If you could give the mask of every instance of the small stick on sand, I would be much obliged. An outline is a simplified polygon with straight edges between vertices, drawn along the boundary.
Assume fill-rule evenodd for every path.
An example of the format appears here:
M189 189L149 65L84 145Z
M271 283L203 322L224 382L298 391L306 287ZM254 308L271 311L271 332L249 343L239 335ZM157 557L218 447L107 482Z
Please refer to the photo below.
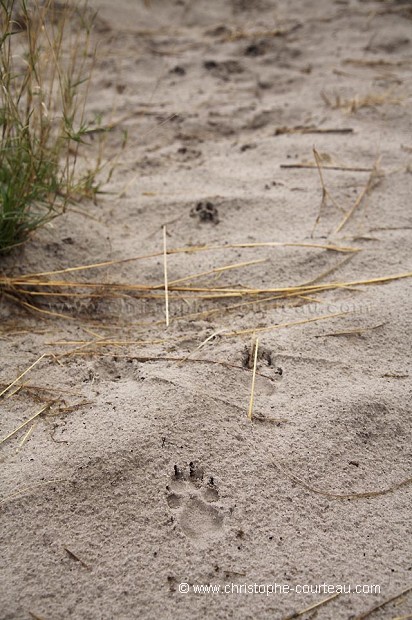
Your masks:
M164 278L165 300L165 307L166 323L166 327L169 327L169 307L168 284L167 261L167 251L166 226L163 226L163 248L164 270Z
M89 566L73 552L65 546L66 547L63 547L66 552L71 559L79 563L85 568L88 570L90 570L90 566Z
M389 603L399 598L403 595L407 593L412 590L412 586L408 586L408 587L398 594L395 595L381 603L373 607L366 612L360 615L355 617L354 620L363 620Z
M338 592L317 603L313 604L310 606L300 611L294 612L286 617L282 620L292 620L317 608L325 604L339 596L340 596L340 593Z
M322 167L325 169L339 171L362 172L372 172L374 168L358 167L354 167L334 165L326 165ZM295 164L281 164L280 167L286 169L315 169L317 168L316 164L304 163L299 163Z
M275 136L287 134L347 134L353 133L353 128L321 128L314 126L296 126L292 127L278 127L275 131Z
M257 337L254 344L254 358L253 369L252 380L251 393L248 413L248 417L251 422L253 418L254 393L255 391L255 385L256 373L258 353L259 340Z

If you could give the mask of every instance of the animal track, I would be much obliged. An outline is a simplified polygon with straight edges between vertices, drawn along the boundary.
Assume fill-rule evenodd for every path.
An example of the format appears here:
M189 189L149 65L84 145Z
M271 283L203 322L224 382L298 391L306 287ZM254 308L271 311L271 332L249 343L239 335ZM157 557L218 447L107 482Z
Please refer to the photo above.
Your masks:
M268 349L264 347L260 347L258 351L258 360L264 362L270 367L276 368L275 373L282 377L283 371L282 367L276 367L275 360L275 356L273 352ZM242 363L243 367L251 369L253 367L254 357L254 346L250 347L245 346L242 352Z
M211 222L215 224L219 224L219 215L217 207L211 202L207 201L208 202L201 202L197 203L195 207L192 208L190 213L191 217L197 217L200 222Z
M205 485L203 469L191 462L187 473L175 465L174 474L170 483L167 487L168 494L166 499L169 507L176 512L178 522L182 530L189 538L199 541L213 537L221 531L223 526L223 516L220 512L218 507L213 505L219 500L219 494L212 476Z

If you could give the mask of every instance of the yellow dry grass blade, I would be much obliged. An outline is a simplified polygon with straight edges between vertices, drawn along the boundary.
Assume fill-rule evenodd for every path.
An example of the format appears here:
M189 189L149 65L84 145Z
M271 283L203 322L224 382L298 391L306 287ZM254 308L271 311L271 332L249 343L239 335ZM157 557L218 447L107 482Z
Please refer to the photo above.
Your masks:
M306 292L328 290L340 288L346 288L352 286L358 286L376 284L388 282L395 280L412 277L412 272L405 272L405 273L351 281L347 282L334 282L322 284L308 285L298 285L290 287L260 288L217 288L195 287L173 287L174 291L184 292L213 293L217 293L223 296L227 296L231 295L235 296L268 294L271 293L285 293L287 294L297 292L301 293Z
M31 422L34 420L50 407L52 403L46 403L41 409L20 425L6 436L1 439L0 440L0 445L1 445L25 427Z
M163 253L164 275L164 281L165 303L165 317L166 327L169 327L169 303L168 280L168 276L167 253L167 233L166 226L163 226Z
M168 255L187 253L193 253L243 248L286 247L300 247L310 249L320 249L337 252L359 252L361 248L357 248L350 246L341 246L333 244L327 244L299 242L256 242L252 243L237 243L221 245L216 245L190 246L172 249L167 250ZM28 279L32 280L37 277L41 277L107 267L142 260L164 256L162 251L127 258L86 264L62 269L32 273L20 276L19 280L22 284ZM0 283L7 287L8 281L12 282L17 280L17 278L13 278L1 277Z
M313 318L290 322L271 325L260 327L256 327L235 331L229 332L225 332L221 335L225 337L230 337L268 331L299 325L302 325L308 323L335 318L349 314L351 312L340 312L321 316L313 317Z
M332 595L327 597L328 598L323 599L319 602L313 604L299 611L293 612L281 620L293 620L318 608L326 604L332 600L340 596L339 592Z
M194 274L189 275L169 282L169 287L186 281L191 280L210 275L219 274L230 270L237 269L266 262L267 262L267 259L260 259L256 260L238 263L215 268ZM154 288L160 288L163 286L159 285L160 286Z
M259 340L257 337L254 343L254 357L253 366L252 379L251 392L248 413L248 417L251 422L253 418L253 408L254 404L255 386L256 374L258 354Z
M360 206L366 197L377 184L381 175L379 171L380 157L378 157L375 162L372 170L370 174L367 182L363 189L358 196L352 207L346 213L333 233L338 234L347 223L354 213Z
M0 392L0 397L2 396L13 386L40 362L41 360L49 354L47 353L43 353L40 357L25 370L15 379L5 388Z

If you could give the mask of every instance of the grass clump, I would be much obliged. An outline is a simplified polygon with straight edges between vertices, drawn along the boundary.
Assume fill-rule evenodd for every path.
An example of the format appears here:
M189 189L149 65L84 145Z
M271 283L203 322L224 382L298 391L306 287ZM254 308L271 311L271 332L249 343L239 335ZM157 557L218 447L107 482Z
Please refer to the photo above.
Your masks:
M0 254L21 243L34 231L64 211L68 203L83 195L96 191L95 179L99 167L77 174L79 148L91 130L85 119L85 107L95 55L91 43L91 28L94 16L84 7L73 7L48 0L40 4L39 0L0 0Z

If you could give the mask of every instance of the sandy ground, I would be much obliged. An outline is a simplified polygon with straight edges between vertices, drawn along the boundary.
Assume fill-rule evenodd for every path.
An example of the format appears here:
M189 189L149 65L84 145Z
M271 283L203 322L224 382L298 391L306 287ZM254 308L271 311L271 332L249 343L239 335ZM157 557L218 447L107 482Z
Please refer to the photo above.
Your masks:
M51 401L29 435L30 425L2 444L0 608L1 620L258 618L280 620L325 600L333 591L318 586L366 585L372 592L343 594L298 617L336 620L368 616L377 620L412 617L411 592L370 611L411 586L410 388L408 331L411 327L409 278L333 289L276 301L273 294L233 296L225 300L195 293L170 291L170 327L165 327L162 256L74 273L79 280L102 282L101 293L113 282L159 285L157 301L131 292L124 299L38 300L41 309L72 316L72 320L29 312L2 299L1 382L4 388L43 354L47 354L18 383L27 387L2 396L1 437L6 436ZM181 284L206 289L270 289L312 282L355 282L410 272L412 167L411 100L411 2L318 1L127 1L92 0L100 12L95 35L100 50L88 112L117 123L108 142L106 156L120 152L117 169L97 205L85 204L50 225L2 264L6 274L34 273L161 252L165 224L168 249L192 246L229 246L168 256L168 282L203 272L209 273ZM252 381L251 337L260 328L253 423L247 417ZM337 227L362 192L379 156L379 180L338 232ZM360 249L345 253L303 246L228 247L263 242L333 245ZM323 194L312 148L319 153L328 195L315 228ZM194 593L199 584L221 585L220 594ZM217 273L218 267L260 261ZM129 140L123 153L119 148L126 130ZM303 585L314 588L313 592L294 591ZM180 583L188 584L189 592L179 592ZM306 322L330 314L339 316Z

